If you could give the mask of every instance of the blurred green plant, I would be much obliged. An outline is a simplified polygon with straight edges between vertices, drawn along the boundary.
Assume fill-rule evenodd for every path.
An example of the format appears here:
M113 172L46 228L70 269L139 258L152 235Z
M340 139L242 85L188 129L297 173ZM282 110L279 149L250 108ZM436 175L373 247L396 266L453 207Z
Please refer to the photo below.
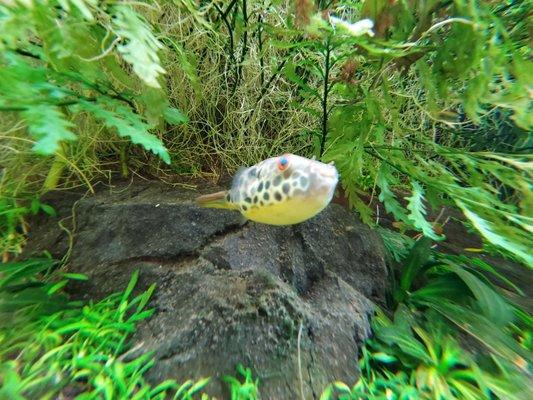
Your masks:
M25 202L25 205L21 205L17 200L4 197L0 197L0 250L2 253L2 262L7 262L11 254L16 254L20 253L25 242L26 225L25 216L34 215L43 212L51 216L56 216L55 210L49 205L42 203L37 197Z
M372 321L373 337L365 342L360 359L361 377L352 388L341 382L332 383L324 390L321 399L414 399L492 399L527 400L531 395L533 353L530 339L533 328L531 316L508 300L498 285L520 292L520 290L491 266L479 259L432 252L430 238L423 238L415 243L401 262L403 267L394 280L392 301L393 319L388 318L384 311L378 310Z
M77 139L75 119L77 115L89 114L119 136L124 137L152 152L169 165L170 157L160 138L149 132L164 119L171 124L180 124L188 120L178 109L171 107L161 83L164 72L158 52L163 46L154 34L153 29L132 3L111 1L99 2L91 0L73 1L41 0L30 2L3 2L0 7L0 112L14 113L26 125L35 153L56 156L56 163L51 167L45 183L45 189L55 189L65 163L66 145Z
M210 399L204 390L211 379L190 380L180 385L173 380L168 380L156 385L148 384L142 375L155 363L150 352L135 357L130 355L133 350L129 345L128 340L138 322L151 316L154 310L145 308L156 286L152 286L133 298L132 293L138 279L138 272L134 273L124 292L114 294L98 302L83 303L71 301L61 290L72 280L87 280L85 275L59 272L56 264L50 257L3 264L0 274L0 398L13 399L49 399L61 396L73 396L77 399L160 399L191 400L195 398ZM253 389L257 383L252 381L250 369L239 368L238 373L244 374L246 381L242 386L235 377L230 381L235 400L252 399Z
M238 374L243 378L244 378L244 382L241 382L238 378L231 376L224 376L223 380L230 385L231 400L255 400L259 399L259 394L258 389L259 381L258 379L254 380L252 377L252 373L250 368L246 368L241 365L243 364L237 364L237 370Z

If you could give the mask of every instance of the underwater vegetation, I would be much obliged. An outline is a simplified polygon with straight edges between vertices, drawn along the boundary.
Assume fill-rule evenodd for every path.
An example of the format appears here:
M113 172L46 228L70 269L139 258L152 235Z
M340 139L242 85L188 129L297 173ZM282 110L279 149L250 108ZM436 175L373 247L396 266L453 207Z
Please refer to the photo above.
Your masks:
M362 221L380 233L388 253L391 279L388 303L373 316L373 337L367 341L359 361L361 372L358 382L334 382L322 392L321 399L527 399L531 397L532 321L527 279L518 280L509 271L531 278L533 207L531 5L529 1L415 0L262 1L258 0L195 1L187 0L136 1L102 0L8 0L0 3L0 338L0 398L153 399L208 398L207 380L150 384L143 376L153 363L150 353L130 360L129 341L137 323L150 317L149 299L156 287L134 297L135 275L124 291L94 303L71 300L65 290L70 282L87 277L65 272L69 257L19 260L28 236L31 216L57 213L42 197L49 192L78 188L92 194L98 184L136 177L157 179L170 185L192 186L193 178L214 181L275 156L290 153L327 163L334 162L339 174L339 197ZM261 398L260 372L241 366L226 380L232 400ZM443 208L454 210L470 234L480 238L480 246L445 252L447 219L441 218ZM394 222L384 227L384 213Z

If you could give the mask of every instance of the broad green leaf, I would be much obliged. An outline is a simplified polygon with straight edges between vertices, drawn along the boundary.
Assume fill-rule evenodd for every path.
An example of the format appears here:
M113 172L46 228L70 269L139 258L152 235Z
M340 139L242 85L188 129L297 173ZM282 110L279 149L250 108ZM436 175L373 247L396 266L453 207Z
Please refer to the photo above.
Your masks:
M431 244L432 242L429 238L423 237L415 243L408 256L403 262L403 266L400 279L400 287L403 292L408 292L414 281L427 262L430 260L431 254Z
M504 326L513 320L513 310L510 304L506 302L504 298L493 289L485 282L481 280L462 266L452 262L447 262L444 268L456 274L468 287L472 292L478 302L482 312L492 321L499 326Z

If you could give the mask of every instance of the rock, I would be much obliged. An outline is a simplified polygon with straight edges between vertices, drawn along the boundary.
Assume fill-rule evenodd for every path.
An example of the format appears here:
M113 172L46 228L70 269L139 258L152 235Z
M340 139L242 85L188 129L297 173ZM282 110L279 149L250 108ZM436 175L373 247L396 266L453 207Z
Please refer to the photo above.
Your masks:
M134 270L140 270L139 291L156 282L157 288L150 305L157 311L149 320L141 323L133 338L134 344L142 344L142 352L154 350L157 361L147 375L154 383L170 378L181 381L209 376L216 378L235 373L237 362L249 367L260 380L261 399L298 399L302 389L306 399L318 398L326 385L338 379L352 385L358 377L357 359L361 342L370 335L369 318L373 311L373 302L383 303L387 279L383 248L379 237L338 204L332 204L311 220L295 226L276 227L247 222L237 212L197 208L193 201L198 191L170 189L155 183L84 198L77 203L73 245L69 265L70 271L88 274L91 280L75 285L73 295L79 298L98 298L124 289ZM209 386L209 393L226 398L228 393L220 379L213 379ZM40 251L41 242L30 237L29 252ZM201 194L218 188L202 188ZM46 243L60 243L62 239L56 238Z

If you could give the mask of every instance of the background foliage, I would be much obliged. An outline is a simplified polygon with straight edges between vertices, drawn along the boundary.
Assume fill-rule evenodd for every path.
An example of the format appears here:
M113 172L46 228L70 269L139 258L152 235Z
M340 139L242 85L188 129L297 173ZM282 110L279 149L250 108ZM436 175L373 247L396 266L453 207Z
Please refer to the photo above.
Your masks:
M372 211L363 201L361 193L375 193L396 220L435 239L439 239L426 216L426 207L455 206L488 242L530 267L533 263L530 250L531 218L531 74L527 2L427 1L383 1L267 3L242 1L199 3L183 0L162 2L64 1L7 2L0 6L1 47L0 100L4 130L2 194L16 199L26 193L90 183L113 171L154 173L164 178L177 172L218 174L284 151L322 155L324 159L336 161L348 199L367 224L373 221ZM355 22L366 16L371 21L367 31L354 31ZM128 141L156 154L163 164L138 152ZM44 159L35 154L54 155Z
M278 153L291 152L335 162L341 174L341 185L349 204L367 225L378 225L379 217L371 205L376 197L395 221L395 231L379 228L393 259L400 264L391 291L391 315L381 314L374 321L376 336L362 357L363 378L352 390L339 383L326 389L324 397L336 394L344 398L407 398L411 392L423 397L512 398L510 383L530 374L531 310L523 310L508 299L507 293L524 294L493 267L480 260L433 253L404 234L413 231L436 242L445 240L438 214L445 206L461 212L464 224L483 238L483 252L506 258L530 269L533 265L532 114L531 9L529 1L421 0L227 0L223 1L11 0L0 2L0 248L5 263L21 251L27 232L26 217L41 211L53 215L55 210L39 200L44 192L81 186L92 192L96 181L135 175L156 177L172 184L188 177L214 178ZM457 332L481 343L489 362L466 352ZM256 386L248 370L242 369L246 390L230 379L231 389L254 394ZM3 367L12 382L19 382L22 366L8 363ZM59 293L68 280L62 279L44 288Z

